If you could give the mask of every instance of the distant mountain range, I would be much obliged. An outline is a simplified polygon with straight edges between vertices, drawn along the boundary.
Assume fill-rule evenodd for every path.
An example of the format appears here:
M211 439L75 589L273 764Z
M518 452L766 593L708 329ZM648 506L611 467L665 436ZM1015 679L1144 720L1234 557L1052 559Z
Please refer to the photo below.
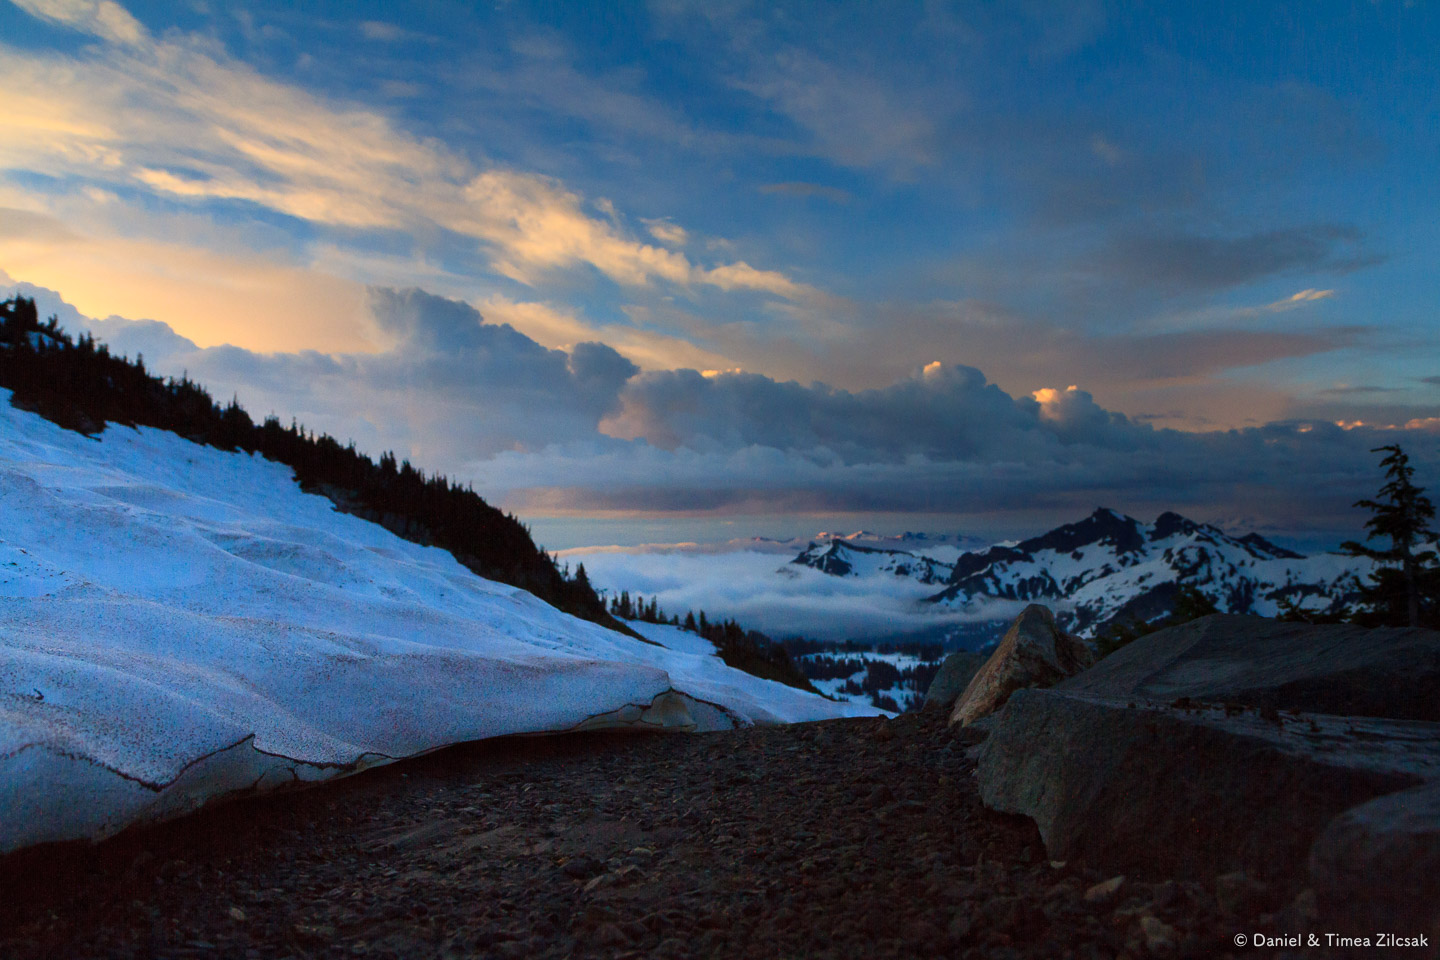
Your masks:
M963 552L952 563L899 547L872 546L847 537L813 541L792 561L838 577L904 577L939 588L925 602L953 610L978 610L994 600L1046 602L1069 630L1089 634L1115 621L1154 620L1169 614L1179 586L1192 586L1210 598L1222 612L1274 616L1286 600L1315 613L1345 610L1355 601L1360 581L1372 570L1370 561L1336 554L1302 555L1277 545L1254 533L1237 537L1171 512L1162 513L1151 525L1103 507L1077 523L1065 524L1037 537Z
M887 535L861 530L849 533L820 532L810 536L779 538L757 536L730 540L709 545L689 544L682 545L687 552L703 552L726 553L741 550L763 553L792 553L797 550L805 550L819 543L840 542L863 549L919 553L934 557L947 557L952 559L961 553L989 547L989 543L981 538L960 534L942 534L915 532Z

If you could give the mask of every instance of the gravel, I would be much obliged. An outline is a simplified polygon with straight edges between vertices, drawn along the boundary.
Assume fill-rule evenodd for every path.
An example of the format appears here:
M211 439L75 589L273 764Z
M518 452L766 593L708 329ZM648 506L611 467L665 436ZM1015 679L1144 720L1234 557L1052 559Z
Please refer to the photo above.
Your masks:
M861 719L688 736L598 734L505 740L462 746L311 790L227 803L178 822L130 832L98 846L60 845L0 858L0 958L257 958L852 957L1256 957L1267 951L1231 948L1234 934L1277 929L1262 887L1218 903L1213 884L1112 877L1077 865L1048 862L1031 821L989 813L978 802L971 761L935 710L890 721Z

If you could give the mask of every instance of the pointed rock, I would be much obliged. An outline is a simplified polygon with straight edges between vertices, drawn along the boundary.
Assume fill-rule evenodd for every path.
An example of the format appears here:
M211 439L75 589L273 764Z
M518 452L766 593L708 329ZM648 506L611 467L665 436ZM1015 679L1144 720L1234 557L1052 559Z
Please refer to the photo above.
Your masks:
M924 709L946 709L951 708L986 661L983 654L972 651L955 651L946 657L926 693Z
M1043 605L1030 604L1010 627L993 655L975 675L957 700L950 718L950 725L967 725L998 710L1017 689L1040 686L1047 687L1075 674L1090 664L1093 654L1079 638L1060 630L1051 611Z

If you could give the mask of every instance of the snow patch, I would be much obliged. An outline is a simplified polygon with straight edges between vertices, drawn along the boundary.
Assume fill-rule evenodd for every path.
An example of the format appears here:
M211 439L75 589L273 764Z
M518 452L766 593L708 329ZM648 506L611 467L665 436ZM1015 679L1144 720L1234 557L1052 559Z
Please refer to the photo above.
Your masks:
M413 544L299 490L288 468L262 458L200 446L163 431L110 426L96 442L9 406L9 391L0 390L0 853L44 841L102 837L135 822L177 815L224 794L339 776L462 741L505 735L620 726L689 730L876 714L865 705L836 703L728 668L696 637L670 627L637 626L657 647L566 615L518 588L480 579L442 550Z

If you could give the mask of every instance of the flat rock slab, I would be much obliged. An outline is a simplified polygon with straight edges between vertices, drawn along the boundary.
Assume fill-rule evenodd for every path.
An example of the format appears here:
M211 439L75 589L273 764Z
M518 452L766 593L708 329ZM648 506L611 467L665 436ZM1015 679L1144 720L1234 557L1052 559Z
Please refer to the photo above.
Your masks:
M1205 706L1181 708L1154 701L1103 698L1053 690L1017 690L979 753L978 776L982 801L993 809L1034 818L1052 860L1079 860L1119 873L1205 878L1237 870L1268 878L1291 878L1303 872L1312 841L1336 815L1369 800L1440 778L1440 724L1286 714Z
M1218 614L1143 636L1085 671L1058 684L1056 689L1112 697L1140 697L1167 701L1182 697L1208 701L1229 701L1284 710L1440 722L1440 631L1290 623L1256 617Z

